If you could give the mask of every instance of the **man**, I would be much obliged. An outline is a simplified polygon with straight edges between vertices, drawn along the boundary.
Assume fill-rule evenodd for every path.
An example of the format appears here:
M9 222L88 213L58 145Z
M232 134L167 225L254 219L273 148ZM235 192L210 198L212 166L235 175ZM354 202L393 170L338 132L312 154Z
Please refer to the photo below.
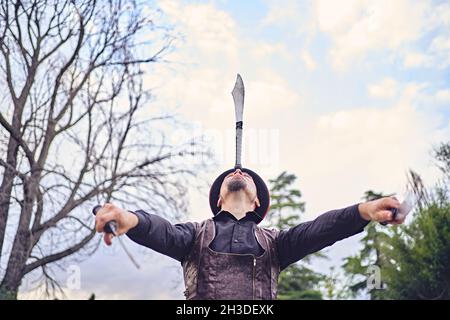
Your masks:
M187 299L276 299L278 275L284 268L308 255L343 239L358 233L371 221L387 222L395 225L404 221L393 221L390 209L399 208L400 204L395 198L383 198L324 213L315 219L281 231L259 227L258 223L264 219L269 207L269 193L266 185L259 175L246 168L229 169L221 174L212 185L210 193L210 204L214 217L201 222L173 224L159 216L142 211L130 212L111 204L105 204L98 212L96 218L96 230L103 233L106 222L113 220L117 222L119 235L126 233L133 241L180 261L183 267L186 288L185 295ZM105 233L104 240L107 245L111 245L113 235Z

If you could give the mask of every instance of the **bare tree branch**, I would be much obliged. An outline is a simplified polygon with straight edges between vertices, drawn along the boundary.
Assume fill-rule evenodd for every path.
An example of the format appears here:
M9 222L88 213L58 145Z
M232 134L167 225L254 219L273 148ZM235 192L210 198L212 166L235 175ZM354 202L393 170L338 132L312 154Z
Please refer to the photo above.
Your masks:
M5 119L1 113L0 114L0 123L10 134L13 139L21 146L25 153L29 161L31 166L34 165L35 162L33 153L32 153L27 144L22 138L22 137L19 131L18 133L13 126Z
M76 252L85 246L95 235L96 231L93 229L83 240L79 242L75 245L64 250L60 252L49 255L43 258L26 265L22 275L24 275L39 267L43 266L48 264L62 259Z

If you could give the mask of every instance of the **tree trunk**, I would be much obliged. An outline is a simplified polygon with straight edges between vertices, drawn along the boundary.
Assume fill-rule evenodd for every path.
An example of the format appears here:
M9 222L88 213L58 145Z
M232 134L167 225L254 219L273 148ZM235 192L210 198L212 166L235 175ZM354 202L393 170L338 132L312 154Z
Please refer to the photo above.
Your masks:
M23 277L26 264L29 257L30 237L29 230L25 229L17 233L15 239L11 254L9 258L8 264L2 281L0 285L0 290L1 291L12 299L16 298L18 290L21 284L21 281ZM0 291L0 297L2 293Z
M0 300L16 300L17 298L18 291L18 287L13 288L7 287L8 286L2 284L1 286L0 284Z
M4 277L0 286L5 287L8 292L17 292L24 274L25 267L31 251L31 234L29 229L32 213L34 201L36 197L36 193L38 186L38 182L40 172L36 171L24 185L24 200L21 212L17 231Z
M12 169L5 168L3 179L0 188L0 262L1 260L1 255L3 252L3 244L5 236L8 215L10 206L11 194L12 190L13 182L15 175ZM16 152L17 150L17 144L16 146ZM10 154L8 153L8 159ZM11 163L8 161L9 165Z
M14 178L16 177L17 156L19 144L11 134L9 138L6 162L8 165L5 169L3 179L0 188L0 262L1 260L1 255L3 252L3 244L5 236L7 221L9 211ZM20 108L18 112L17 111L13 117L12 126L20 131L20 123L22 115L22 108Z
M17 296L17 291L20 286L23 275L23 271L25 267L29 254L29 248L30 240L29 231L25 230L17 233L15 239L11 254L9 258L8 264L2 281L0 285L0 291L4 291L0 293L0 295L5 294L13 299Z

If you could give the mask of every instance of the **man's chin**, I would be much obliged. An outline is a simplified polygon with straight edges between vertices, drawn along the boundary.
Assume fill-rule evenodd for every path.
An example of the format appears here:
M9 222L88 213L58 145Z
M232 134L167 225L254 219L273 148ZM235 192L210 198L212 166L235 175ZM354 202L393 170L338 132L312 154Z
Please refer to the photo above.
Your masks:
M245 189L246 187L246 182L240 179L232 179L227 185L228 191L231 192L237 192Z

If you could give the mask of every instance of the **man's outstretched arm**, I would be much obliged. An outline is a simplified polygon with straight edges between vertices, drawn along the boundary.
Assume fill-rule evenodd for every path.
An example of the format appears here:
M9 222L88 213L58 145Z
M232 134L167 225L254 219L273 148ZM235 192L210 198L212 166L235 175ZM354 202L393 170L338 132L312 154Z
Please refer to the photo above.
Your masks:
M117 231L118 235L126 234L132 240L137 243L180 261L189 253L193 244L195 236L195 227L193 223L189 223L172 224L167 220L157 215L147 213L143 210L139 210L135 212L126 211L112 204L105 204L99 211L96 216L96 230L101 233L107 221L115 220L118 226ZM112 235L104 234L104 240L107 245L111 245Z
M388 209L400 207L399 202L393 198L382 198L377 200L354 205L346 208L329 211L321 215L314 220L303 223L289 229L280 231L277 241L277 246L281 269L285 268L289 265L301 259L307 255L313 253L333 244L338 241L361 232L370 221L390 221L390 223L401 223L404 221L392 221L392 212Z

